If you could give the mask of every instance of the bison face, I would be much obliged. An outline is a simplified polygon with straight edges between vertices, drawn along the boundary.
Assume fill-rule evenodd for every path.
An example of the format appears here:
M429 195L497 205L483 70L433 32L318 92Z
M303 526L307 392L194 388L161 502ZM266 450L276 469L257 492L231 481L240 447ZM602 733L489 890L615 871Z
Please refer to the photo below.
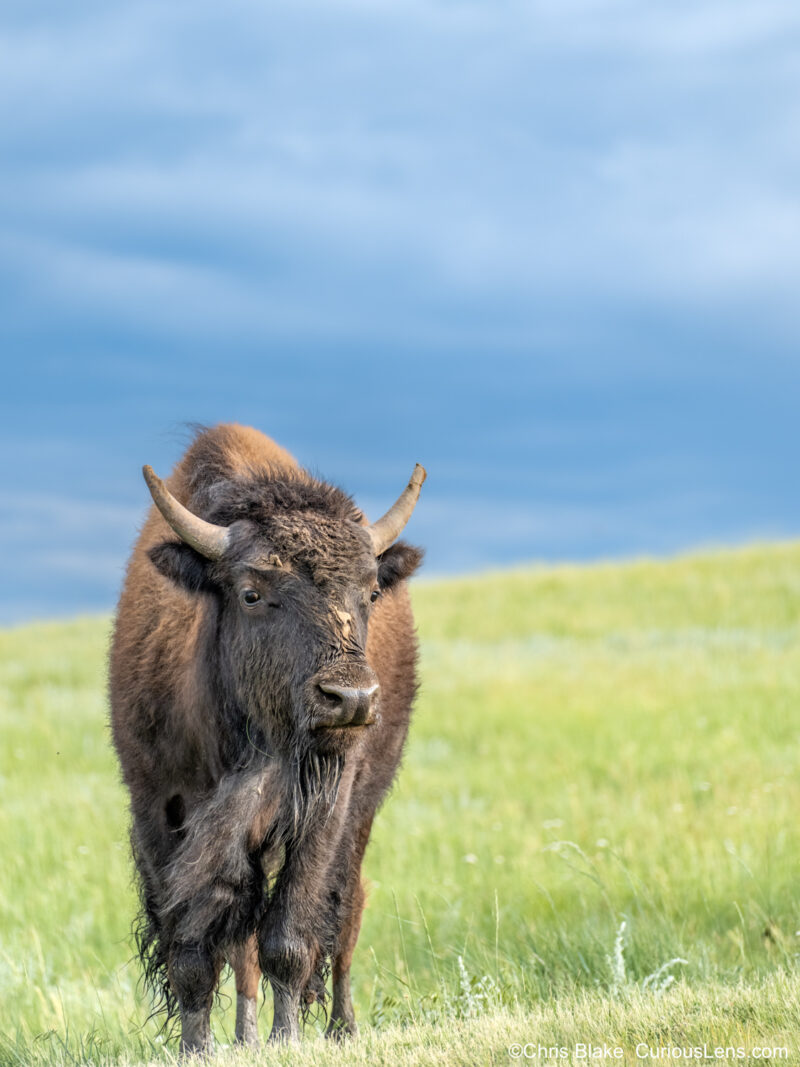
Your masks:
M305 751L334 754L349 751L380 718L380 682L365 657L370 614L381 610L380 601L398 581L409 576L420 563L421 551L397 541L376 557L369 529L352 518L305 512L301 514L272 512L264 524L243 518L228 526L225 550L217 560L210 560L185 542L165 542L150 551L151 559L162 574L197 596L211 597L218 617L213 653L224 695L274 748L287 754Z
M341 752L355 745L380 716L380 682L365 657L371 612L380 610L380 600L400 578L409 575L419 562L419 553L407 546L395 544L376 560L366 531L355 523L316 518L299 520L289 516L271 522L267 538L258 530L245 531L238 554L215 567L223 594L224 656L240 701L259 719L279 745ZM238 552L235 539L231 551Z

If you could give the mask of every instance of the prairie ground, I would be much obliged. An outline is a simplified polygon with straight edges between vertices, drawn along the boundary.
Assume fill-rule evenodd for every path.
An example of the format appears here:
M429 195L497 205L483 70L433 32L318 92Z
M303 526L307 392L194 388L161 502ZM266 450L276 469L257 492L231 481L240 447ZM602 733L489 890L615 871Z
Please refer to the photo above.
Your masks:
M523 1058L580 1060L581 1045L620 1047L623 1062L647 1062L662 1048L738 1059L762 1048L788 1050L783 1059L796 1063L800 1041L800 772L800 545L787 544L679 558L587 567L530 568L413 585L421 645L422 686L402 772L378 819L365 863L371 897L354 963L354 990L362 1037L346 1048L324 1046L321 1019L309 1025L300 1048L263 1051L256 1057L231 1050L230 982L214 1014L220 1063L509 1063L519 1045ZM110 620L97 618L0 630L0 1064L135 1063L170 1061L176 1048L149 1017L129 934L136 906L127 841L127 812L106 727L105 660ZM262 1033L269 1029L269 1002L261 1012Z

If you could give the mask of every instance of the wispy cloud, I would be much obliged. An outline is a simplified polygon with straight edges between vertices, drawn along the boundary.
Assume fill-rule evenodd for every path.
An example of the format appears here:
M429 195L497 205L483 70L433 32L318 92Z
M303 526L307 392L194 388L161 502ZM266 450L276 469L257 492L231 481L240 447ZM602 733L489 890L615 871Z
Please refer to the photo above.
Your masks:
M497 318L531 331L555 301L639 301L655 305L752 304L787 318L800 261L800 215L794 193L798 162L796 73L792 58L800 35L800 17L794 4L571 2L562 4L302 3L281 11L242 1L221 9L209 3L78 8L12 20L0 56L0 89L6 102L5 135L15 161L4 180L4 266L42 300L128 321L143 315L169 333L221 329L366 335L377 328L457 331L456 306L468 332L497 330Z
M83 610L109 610L122 583L125 557L143 515L142 510L67 496L24 492L0 494L0 512L4 516L0 528L0 623L21 619L70 614Z

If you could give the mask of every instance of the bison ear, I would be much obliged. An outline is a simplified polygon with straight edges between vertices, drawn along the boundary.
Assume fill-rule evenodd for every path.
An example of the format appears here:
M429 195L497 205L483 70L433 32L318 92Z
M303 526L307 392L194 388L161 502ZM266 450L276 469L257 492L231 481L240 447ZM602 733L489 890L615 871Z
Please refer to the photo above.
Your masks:
M209 561L184 542L167 541L155 546L148 551L149 558L160 573L189 593L210 592L214 586L209 577Z
M382 590L389 590L400 581L409 577L421 564L423 557L423 551L400 540L388 548L378 559L378 582Z

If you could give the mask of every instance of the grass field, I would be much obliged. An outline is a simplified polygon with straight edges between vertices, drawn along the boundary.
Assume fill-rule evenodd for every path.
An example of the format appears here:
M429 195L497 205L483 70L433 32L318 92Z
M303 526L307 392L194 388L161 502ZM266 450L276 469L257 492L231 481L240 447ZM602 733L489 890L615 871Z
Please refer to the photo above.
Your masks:
M300 1049L268 1050L255 1057L221 1048L220 1059L232 1063L509 1063L512 1042L564 1047L572 1059L576 1044L620 1045L624 1062L638 1062L636 1046L785 1047L797 1063L800 1031L800 545L778 545L657 562L522 570L414 585L422 649L422 687L404 767L376 825L365 866L372 890L353 970L362 1037L347 1049L322 1047L319 1024L310 1026ZM108 741L104 682L108 619L82 619L0 632L0 1064L164 1061L173 1056L138 993L129 930L135 907L127 842L125 799ZM214 1013L220 1046L231 1041L231 1007ZM270 1025L268 1004L261 1013L262 1033Z

